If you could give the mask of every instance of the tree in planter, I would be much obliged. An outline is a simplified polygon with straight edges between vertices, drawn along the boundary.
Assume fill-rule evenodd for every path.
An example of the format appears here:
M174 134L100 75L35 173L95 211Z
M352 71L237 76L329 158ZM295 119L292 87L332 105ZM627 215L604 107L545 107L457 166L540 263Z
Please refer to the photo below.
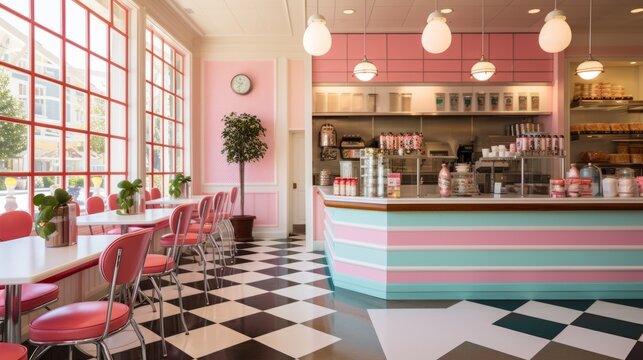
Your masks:
M245 215L244 208L244 200L245 196L244 185L244 168L246 162L255 162L263 158L267 150L268 146L262 139L265 135L266 129L262 126L261 121L257 116L245 113L239 114L233 112L223 117L224 127L222 137L224 141L221 153L226 155L226 159L228 163L237 163L239 167L240 195L241 216Z

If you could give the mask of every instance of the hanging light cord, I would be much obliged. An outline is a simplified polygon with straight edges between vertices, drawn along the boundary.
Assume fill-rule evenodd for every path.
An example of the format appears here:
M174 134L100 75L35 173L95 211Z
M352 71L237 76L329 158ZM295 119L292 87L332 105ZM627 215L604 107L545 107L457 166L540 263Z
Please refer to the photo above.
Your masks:
M438 0L435 0L435 11L438 11Z
M554 10L558 9L557 8L557 0L555 0L555 5Z
M320 0L316 0L316 14L319 14L319 10L318 1Z
M482 57L484 57L484 11L485 5L484 0L482 0L482 34L481 38L482 48Z
M591 59L592 49L592 0L590 0L590 4L589 23L589 55Z
M363 38L364 56L365 60L366 58L366 0L364 0L364 21Z

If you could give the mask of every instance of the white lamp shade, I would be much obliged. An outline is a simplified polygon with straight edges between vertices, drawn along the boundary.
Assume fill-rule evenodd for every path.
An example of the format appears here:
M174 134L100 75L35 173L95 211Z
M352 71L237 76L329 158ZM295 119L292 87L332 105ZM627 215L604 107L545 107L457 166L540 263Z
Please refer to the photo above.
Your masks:
M472 66L471 71L471 75L476 79L480 81L485 81L489 79L495 73L496 69L495 65L490 62L484 60L484 58Z
M356 78L362 81L369 81L373 79L377 75L378 71L376 66L365 58L354 67L353 73Z
M576 69L576 74L580 77L585 80L590 80L595 78L603 72L604 68L602 64L598 61L591 59L585 61L578 65Z
M450 29L446 22L446 18L436 11L435 11L428 16L427 24L423 31L421 40L424 49L430 53L437 54L444 52L448 49L452 41L452 37Z
M551 53L556 53L561 51L568 47L571 42L572 36L571 29L565 20L566 18L561 10L552 10L547 16L544 24L539 33L539 44L542 50Z
M316 14L310 17L308 21L308 26L303 35L303 45L306 52L314 56L320 56L326 54L330 49L332 44L332 40L330 32L326 25L326 21L323 16Z

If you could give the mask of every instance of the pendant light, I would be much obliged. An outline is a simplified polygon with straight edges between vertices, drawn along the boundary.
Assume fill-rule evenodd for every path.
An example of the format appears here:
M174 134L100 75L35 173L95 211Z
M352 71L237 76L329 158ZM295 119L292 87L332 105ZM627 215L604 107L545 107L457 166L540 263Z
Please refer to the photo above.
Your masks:
M585 80L590 80L595 78L603 72L604 72L604 68L601 62L597 61L592 57L591 52L591 41L592 7L592 0L590 0L590 5L589 28L589 54L588 59L583 62L579 64L576 70L576 74L580 77Z
M364 0L364 29L363 36L364 56L361 62L357 64L354 68L353 73L356 78L362 81L370 81L379 73L375 65L367 59L366 54L366 0Z
M551 53L556 53L562 51L570 45L572 37L572 33L570 28L566 21L565 22L566 17L562 11L558 10L556 0L554 10L548 13L545 19L545 24L541 29L539 35L539 44L542 50Z
M318 1L316 1L316 13L310 16L308 20L308 26L305 31L303 37L303 45L306 52L314 56L320 56L326 54L330 49L332 44L332 40L330 32L326 25L326 20L323 16L319 14Z
M438 1L436 0L435 3L435 11L430 14L427 20L427 24L423 31L421 40L423 48L429 53L438 54L447 50L452 42L452 35L449 27L446 23L446 18L439 12L438 5Z
M490 62L486 61L484 54L484 0L482 0L482 32L481 36L482 42L482 55L479 62L473 65L471 69L471 75L476 79L480 81L485 81L489 79L495 73L496 69L495 65Z

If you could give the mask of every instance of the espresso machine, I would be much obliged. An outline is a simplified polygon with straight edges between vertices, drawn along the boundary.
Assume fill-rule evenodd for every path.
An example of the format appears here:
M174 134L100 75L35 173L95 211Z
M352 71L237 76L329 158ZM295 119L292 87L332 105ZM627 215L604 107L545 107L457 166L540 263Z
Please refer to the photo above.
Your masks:
M321 149L320 154L320 159L323 161L332 160L336 160L338 155L337 142L337 136L335 128L332 124L326 123L321 126L319 133L319 145Z
M457 153L458 163L471 163L474 149L474 147L473 143L468 143L470 144L461 144L458 146Z

